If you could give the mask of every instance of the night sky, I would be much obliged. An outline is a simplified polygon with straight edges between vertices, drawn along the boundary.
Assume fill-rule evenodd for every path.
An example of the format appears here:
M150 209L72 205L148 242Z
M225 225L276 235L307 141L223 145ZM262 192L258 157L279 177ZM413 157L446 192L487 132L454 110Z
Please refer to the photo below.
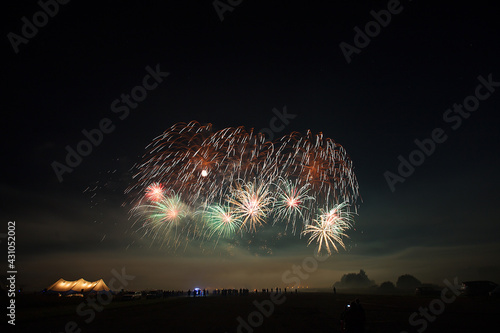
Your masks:
M113 269L135 276L129 288L191 289L195 286L214 288L267 288L283 286L282 274L313 254L316 248L297 234L276 239L257 233L251 244L242 242L228 251L209 251L192 245L174 252L141 235L123 203L130 199L124 191L132 181L131 168L140 160L151 140L177 122L212 123L215 129L240 126L257 129L269 128L275 109L295 116L276 137L295 131L321 132L343 146L351 157L361 190L355 228L348 232L347 247L320 264L300 286L312 288L329 287L344 274L364 269L375 282L394 281L402 274L412 274L424 282L440 283L445 279L500 281L499 250L499 160L498 109L500 105L499 11L488 1L469 3L410 0L394 1L272 2L232 1L233 7L223 0L219 15L212 1L166 1L90 3L75 0L59 6L59 10L28 39L21 39L25 16L30 23L41 8L36 1L8 3L3 11L4 59L4 87L2 131L1 233L6 233L8 221L16 221L18 283L27 290L41 290L59 279L109 279ZM74 148L85 138L81 131L96 129L106 117L113 130L104 135L101 143L60 181L52 166L54 161L65 164L66 146ZM119 100L113 110L112 103L143 83L144 76L157 69L163 74L144 100L129 107ZM375 16L388 8L393 12L384 27L371 23L370 41L354 38ZM428 144L433 137L437 143L429 154L419 153L415 139ZM398 170L402 158L419 164L402 176ZM5 240L0 247L6 251Z

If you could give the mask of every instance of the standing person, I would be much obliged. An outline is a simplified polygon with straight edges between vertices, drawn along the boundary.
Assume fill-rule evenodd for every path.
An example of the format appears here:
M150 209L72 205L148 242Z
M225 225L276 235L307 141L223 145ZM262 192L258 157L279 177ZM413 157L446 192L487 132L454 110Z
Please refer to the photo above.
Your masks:
M345 307L343 312L341 314L341 318L340 322L341 326L340 332L353 332L352 329L352 321L353 323L352 314L351 303L348 303Z
M356 302L352 301L352 302L348 303L344 311L341 315L341 331L348 333L355 333L364 332L361 329L361 325L359 321L359 309Z
M346 315L346 332L351 333L357 333L356 327L357 311L357 307L355 302L354 301L349 304L349 308Z
M366 318L365 311L363 307L360 302L359 298L358 297L355 301L357 309L356 317L357 325L357 332L362 333L365 331Z

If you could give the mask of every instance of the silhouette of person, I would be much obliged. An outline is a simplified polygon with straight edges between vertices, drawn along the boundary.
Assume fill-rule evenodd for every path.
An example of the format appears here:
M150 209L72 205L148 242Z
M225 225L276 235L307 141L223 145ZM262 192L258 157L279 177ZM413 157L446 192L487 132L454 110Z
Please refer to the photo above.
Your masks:
M188 295L189 298L191 294L191 292L190 288L187 293Z
M357 313L357 307L356 303L353 301L348 304L347 305L343 314L343 319L345 331L347 333L357 333L356 321Z
M357 309L357 315L358 331L356 332L364 332L365 322L366 324L366 318L365 311L363 307L360 302L359 298L358 297L355 301Z
M356 300L347 305L344 311L341 316L343 327L346 333L363 333L365 324L365 315L364 310L357 298Z

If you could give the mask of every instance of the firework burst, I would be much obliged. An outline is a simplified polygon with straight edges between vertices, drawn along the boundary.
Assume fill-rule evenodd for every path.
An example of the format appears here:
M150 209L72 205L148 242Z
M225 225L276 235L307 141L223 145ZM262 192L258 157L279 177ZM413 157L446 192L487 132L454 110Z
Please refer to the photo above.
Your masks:
M165 191L163 185L159 183L153 183L147 187L145 191L145 196L149 201L153 201L156 202L160 201L165 198L164 197Z
M284 220L287 225L291 222L293 231L295 234L296 228L295 222L298 218L302 219L306 225L307 224L308 218L308 206L314 199L314 197L308 195L309 189L309 184L299 185L297 181L293 181L281 178L277 187L277 197L274 208L276 215L276 220Z
M255 232L273 217L273 224L282 222L295 231L310 235L309 243L318 240L320 249L324 246L337 250L336 243L343 247L342 238L353 222L350 213L344 213L348 201L353 204L352 209L357 210L356 201L359 195L357 179L353 171L353 164L343 147L321 133L313 134L310 130L303 135L297 132L293 132L274 141L266 141L264 134L240 127L231 127L215 131L211 124L202 125L194 121L187 124L183 123L176 124L153 140L147 147L141 163L137 165L133 183L125 190L130 196L131 210L143 227L158 238L162 232L167 239L176 229L175 236L187 242L202 234L207 239L226 237L247 232ZM320 211L317 207L324 207L339 202L343 203L328 210ZM320 215L313 219L319 210Z
M262 225L271 209L274 202L274 198L271 194L268 187L262 184L257 185L255 182L247 182L249 183L238 184L236 188L232 191L232 195L228 197L228 203L234 206L235 212L241 221L240 229L244 227L250 231L256 231L256 227Z
M306 225L305 229L302 233L303 235L310 234L308 245L312 243L315 239L318 245L318 254L324 246L329 254L331 254L331 250L330 246L338 253L337 243L345 249L345 245L343 241L342 237L350 237L344 232L351 227L353 222L353 214L348 210L349 204L344 202L335 206L331 209L322 210L318 218L313 220L313 224L309 225Z
M153 239L162 238L161 242L169 242L169 238L177 240L180 232L187 229L186 228L189 224L186 218L189 214L189 207L183 203L178 195L173 195L171 196L164 197L160 200L137 206L133 209L133 213L139 216L142 223L141 228L146 232L144 233L153 235Z
M234 211L229 205L223 205L215 204L210 206L209 206L204 215L207 222L207 226L209 230L208 236L210 239L215 233L219 237L229 237L233 235L238 230L241 223Z

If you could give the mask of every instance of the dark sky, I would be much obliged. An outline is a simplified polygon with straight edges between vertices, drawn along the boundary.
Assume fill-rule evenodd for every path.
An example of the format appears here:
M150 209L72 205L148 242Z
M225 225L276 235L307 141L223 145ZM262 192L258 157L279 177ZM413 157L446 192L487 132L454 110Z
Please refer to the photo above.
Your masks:
M312 287L327 287L339 280L342 274L363 269L378 283L409 273L424 281L439 283L446 278L500 280L498 204L499 171L498 109L500 105L499 12L490 0L471 3L404 0L396 7L393 1L336 1L332 2L243 1L220 18L211 1L84 2L75 0L63 5L35 34L14 48L8 36L22 35L23 17L33 23L33 15L42 9L35 1L6 4L3 11L4 59L4 82L2 146L1 218L4 234L8 220L16 221L18 281L28 289L42 289L61 277L67 280L109 278L113 268L135 276L131 288L245 287L258 288L283 285L282 274L314 253L305 238L290 236L270 244L256 236L255 245L241 245L223 253L191 247L174 253L137 233L123 203L129 199L123 190L132 182L130 170L151 140L177 122L212 123L215 129L240 126L258 129L268 128L275 108L296 115L281 133L317 131L343 145L353 161L361 196L355 228L348 233L347 248L319 265L300 285ZM103 118L109 118L115 129L60 182L51 165L55 161L64 163L67 145L74 147L84 138L82 131L96 129ZM414 140L427 141L437 127L443 130L446 141L435 144L435 150L402 182L395 183L393 192L384 175L398 173L399 155L406 159L418 148ZM111 109L112 102L142 83L148 67L170 73L123 119ZM347 61L340 46L342 42L355 46L355 26L364 31L366 24L375 19L370 13L388 9L388 4L397 14ZM474 112L453 113L454 104L474 103L478 88L482 99ZM481 80L494 81L487 88ZM0 245L6 252L5 240Z

